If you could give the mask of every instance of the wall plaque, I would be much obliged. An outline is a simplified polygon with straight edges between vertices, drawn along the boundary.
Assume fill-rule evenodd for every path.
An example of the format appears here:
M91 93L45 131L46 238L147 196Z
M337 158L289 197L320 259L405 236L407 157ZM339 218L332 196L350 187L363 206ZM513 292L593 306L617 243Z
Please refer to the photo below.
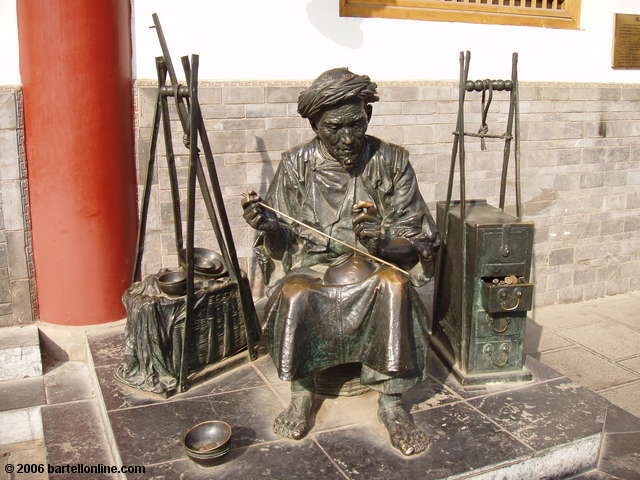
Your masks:
M615 14L615 26L612 67L620 69L640 69L640 15L624 14Z

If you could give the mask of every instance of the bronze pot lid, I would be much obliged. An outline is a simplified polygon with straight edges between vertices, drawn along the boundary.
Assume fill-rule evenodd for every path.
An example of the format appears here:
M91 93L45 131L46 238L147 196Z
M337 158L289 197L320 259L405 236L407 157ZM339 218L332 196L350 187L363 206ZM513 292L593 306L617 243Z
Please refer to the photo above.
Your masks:
M194 247L193 251L194 269L197 273L214 276L220 276L227 272L221 255L214 251L209 249L198 247ZM182 249L180 253L180 262L184 269L186 267L186 249Z
M373 274L376 270L376 266L367 259L358 255L346 254L337 258L329 267L324 274L323 281L324 285L347 285L359 283Z

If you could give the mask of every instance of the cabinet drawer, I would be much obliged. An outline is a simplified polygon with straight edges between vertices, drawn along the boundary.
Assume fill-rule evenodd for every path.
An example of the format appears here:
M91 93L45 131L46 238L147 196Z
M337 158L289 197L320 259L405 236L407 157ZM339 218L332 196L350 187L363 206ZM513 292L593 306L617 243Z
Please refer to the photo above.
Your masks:
M473 345L470 360L469 370L472 372L501 371L506 370L521 369L523 365L522 345L518 342L514 342L506 340L502 341L480 342Z
M481 339L486 339L496 337L515 337L519 338L522 336L523 326L526 317L522 316L490 315L484 310L478 310L474 312L475 328L475 337Z
M525 312L531 309L534 284L530 283L518 283L511 285L496 285L484 280L482 282L481 296L483 308L489 313Z

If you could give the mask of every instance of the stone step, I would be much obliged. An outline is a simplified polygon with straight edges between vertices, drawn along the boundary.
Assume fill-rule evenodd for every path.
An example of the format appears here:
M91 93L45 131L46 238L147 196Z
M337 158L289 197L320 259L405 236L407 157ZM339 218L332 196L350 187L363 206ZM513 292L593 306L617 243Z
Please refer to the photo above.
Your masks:
M83 400L74 402L52 405L42 406L42 418L45 444L47 453L47 463L51 466L77 465L81 464L87 467L92 466L96 467L101 466L111 467L116 464L106 436L100 413L99 406L95 400ZM114 480L123 478L116 474L96 473L78 475L95 480ZM49 474L50 480L71 478L75 475L62 472Z
M28 326L12 327L0 328L0 381L42 376L43 371L38 329L33 324Z

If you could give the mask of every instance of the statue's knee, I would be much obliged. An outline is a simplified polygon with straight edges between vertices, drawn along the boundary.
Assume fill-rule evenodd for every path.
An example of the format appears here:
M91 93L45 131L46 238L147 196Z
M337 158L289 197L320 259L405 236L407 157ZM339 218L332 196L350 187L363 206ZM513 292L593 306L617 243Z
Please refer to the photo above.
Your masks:
M408 279L406 275L393 269L388 268L381 271L379 274L382 280L389 284L395 286L402 287L408 284Z
M291 300L299 298L306 295L309 290L311 286L311 282L304 277L300 276L296 276L285 280L285 281L282 287L282 294L287 298Z

